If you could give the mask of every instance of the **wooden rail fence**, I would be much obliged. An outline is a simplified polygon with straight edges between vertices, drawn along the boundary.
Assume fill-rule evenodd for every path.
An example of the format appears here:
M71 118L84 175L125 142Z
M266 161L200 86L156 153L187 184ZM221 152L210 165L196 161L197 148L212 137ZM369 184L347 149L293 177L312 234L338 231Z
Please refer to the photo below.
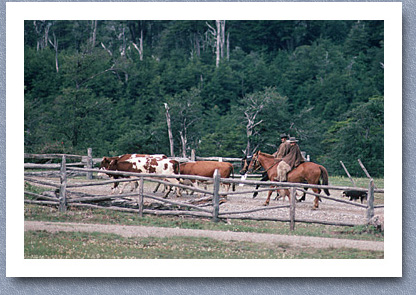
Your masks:
M374 193L384 193L384 189L375 189L373 178L370 180L368 189L354 187L353 190L368 192L367 205L339 199L306 191L305 188L324 188L338 190L348 190L352 187L314 185L293 183L270 182L235 179L221 179L217 169L212 178L184 175L179 176L184 179L214 182L212 191L191 187L187 185L170 183L161 179L176 178L178 176L114 171L106 171L106 174L129 176L134 178L102 181L93 181L77 184L68 184L67 180L71 173L81 173L86 174L89 180L93 180L93 174L100 170L92 168L94 160L89 150L85 163L88 168L77 168L66 163L67 158L73 159L80 156L59 154L50 155L54 158L61 157L61 164L25 164L25 168L32 169L59 169L59 184L33 178L32 172L25 172L25 181L53 187L56 192L55 196L47 196L25 191L25 194L43 200L25 200L26 203L55 205L59 206L59 211L65 212L68 206L76 206L98 208L103 208L120 211L135 212L141 217L145 214L164 215L185 215L211 218L215 223L222 219L237 219L268 220L290 222L290 229L295 230L295 222L313 223L348 226L357 225L349 223L337 223L315 220L308 220L296 219L296 197L292 197L289 205L271 206L242 211L226 212L220 212L220 199L225 195L247 194L257 191L269 191L273 189L267 188L256 190L247 190L236 192L220 192L220 183L268 186L275 185L279 187L272 190L289 189L292 196L296 196L296 190L304 193L366 209L366 217L368 222L374 215L374 208L381 208L385 205L374 206ZM144 191L144 180L155 182L166 185L179 187L208 195L206 199L212 201L212 210L191 204L169 200ZM139 192L115 195L92 195L73 191L69 189L90 186L104 185L119 182L139 181ZM95 201L120 199L133 196L137 199L138 209L113 206L105 207L87 203ZM289 208L289 219L246 216L240 216L243 214L266 210L282 209ZM185 210L162 210L144 209L144 197L182 208L189 208ZM42 159L51 159L43 155L35 155ZM79 197L67 198L68 193ZM33 153L27 157L34 157Z

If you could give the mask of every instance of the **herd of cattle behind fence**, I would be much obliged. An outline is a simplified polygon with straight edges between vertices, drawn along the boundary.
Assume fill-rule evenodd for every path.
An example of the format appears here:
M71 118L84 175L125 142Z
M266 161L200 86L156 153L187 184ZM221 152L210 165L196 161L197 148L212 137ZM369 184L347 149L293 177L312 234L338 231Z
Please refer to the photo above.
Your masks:
M178 175L173 174L166 175L162 174L113 171L104 171L109 175L127 177L131 178L113 178L109 180L95 180L94 174L100 171L93 166L102 161L102 158L92 158L92 149L88 149L87 156L59 154L25 154L25 159L60 159L62 163L50 164L52 163L41 164L25 163L25 182L34 183L55 188L54 190L40 194L25 191L25 195L31 196L31 199L25 199L26 203L58 206L60 211L66 211L68 206L72 206L96 208L104 208L110 210L124 211L137 213L141 218L144 214L163 215L192 216L210 218L216 222L222 219L245 219L290 222L290 229L294 230L296 222L313 223L346 226L353 226L357 224L346 222L333 222L318 220L303 220L295 217L296 213L296 190L317 197L317 193L307 191L308 188L324 188L342 191L353 191L367 194L367 204L344 200L337 198L322 195L318 197L363 208L368 223L374 217L374 208L383 208L384 205L374 206L374 193L384 193L384 189L375 189L374 181L370 179L368 189L353 187L312 185L293 183L286 183L228 178L222 178L217 169L212 177L208 177L193 175L180 175L180 178L193 181L211 181L213 185L211 190L191 186L180 183L173 183L166 180L177 179ZM289 189L292 197L288 205L283 205L254 208L249 210L239 211L227 211L221 212L220 205L224 200L224 196L250 194L257 191L269 190L272 184L278 187L274 189ZM192 202L180 202L170 198L164 198L154 192L144 192L144 182L152 182L189 190L198 194L205 194L203 198L197 198ZM124 182L136 181L140 182L138 191L129 193L100 195L90 194L72 190L79 187L106 185ZM289 218L283 218L248 216L249 213L265 210L285 210L289 209ZM102 201L122 199L128 197L136 199L138 208L129 208L111 205L98 205ZM258 190L251 189L235 191L220 191L220 184L254 186L258 185L266 188ZM210 160L236 162L241 162L242 159L213 157L206 158L196 157L194 153L191 159L174 158L182 162L187 162L191 160ZM144 204L144 198L168 205L168 209L146 208ZM79 183L68 183L68 178L77 175L86 175L87 180ZM40 180L39 177L47 177L52 176L59 177L59 183L46 180ZM79 162L67 163L68 158L73 161L82 160ZM32 169L41 169L41 171L33 171ZM199 203L204 203L203 207Z

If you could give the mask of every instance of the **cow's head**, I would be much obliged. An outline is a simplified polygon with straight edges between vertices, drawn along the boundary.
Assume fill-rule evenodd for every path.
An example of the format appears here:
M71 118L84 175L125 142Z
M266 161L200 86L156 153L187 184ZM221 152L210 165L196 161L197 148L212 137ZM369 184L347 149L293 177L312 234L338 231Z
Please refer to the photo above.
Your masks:
M173 160L168 161L172 164L173 168L173 173L176 174L180 174L180 165L178 161L174 160Z
M100 164L100 168L98 169L103 170L108 170L109 168L110 162L111 164L112 159L114 159L114 157L112 158L108 157L104 157Z
M116 166L118 161L118 157L104 157L100 164L100 166L99 170L102 171L112 170L116 170ZM108 175L102 172L99 172L97 176L102 177Z

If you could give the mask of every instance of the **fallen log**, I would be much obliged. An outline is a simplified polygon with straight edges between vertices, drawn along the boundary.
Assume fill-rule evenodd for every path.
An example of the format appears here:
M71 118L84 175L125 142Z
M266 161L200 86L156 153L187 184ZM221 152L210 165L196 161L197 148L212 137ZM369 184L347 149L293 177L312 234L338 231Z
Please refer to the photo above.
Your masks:
M32 196L36 198L36 200L45 200L54 201L58 201L58 199L55 193L56 192L50 192L51 194L49 195L39 194L31 192L25 191L23 192L25 193L23 194ZM45 191L44 193L46 193Z
M144 197L150 198L164 203L167 203L180 206L183 206L195 209L201 211L209 213L212 213L212 210L204 209L200 207L194 205L178 202L173 201L158 197L147 193L148 194L144 194Z
M30 182L37 183L42 185L51 186L57 188L61 187L60 186L60 184L56 184L51 182L43 181L28 177L25 177L24 180L28 182Z
M237 211L223 212L219 214L238 214L249 213L266 210L278 209L285 208L290 208L290 205L280 205L278 206L266 207L254 209L241 211Z

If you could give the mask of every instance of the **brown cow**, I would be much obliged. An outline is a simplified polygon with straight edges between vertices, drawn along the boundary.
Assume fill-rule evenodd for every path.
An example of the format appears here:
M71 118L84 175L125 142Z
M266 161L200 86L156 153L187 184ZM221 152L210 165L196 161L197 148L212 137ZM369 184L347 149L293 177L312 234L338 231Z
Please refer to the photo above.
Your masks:
M103 157L103 160L101 161L98 176L108 175L109 177L114 179L125 178L131 178L128 176L106 174L100 171L113 170L117 170L114 164L119 161L125 161L134 157L139 156L146 156L143 154L124 154L124 155L112 157ZM115 193L119 185L118 181L114 183L112 189L112 193ZM138 184L135 180L132 184L131 191L133 191L138 188ZM122 188L120 192L120 195L124 190L125 188L128 183L125 183ZM111 165L112 169L109 169Z
M207 161L198 161L194 162L188 162L180 164L180 175L191 175L208 177L212 178L216 169L218 169L221 178L229 178L231 174L233 178L234 169L232 164L227 162ZM229 191L230 183L226 184L222 184L227 187L227 192ZM192 181L197 188L197 183L193 180ZM235 184L233 184L233 192L235 189Z

